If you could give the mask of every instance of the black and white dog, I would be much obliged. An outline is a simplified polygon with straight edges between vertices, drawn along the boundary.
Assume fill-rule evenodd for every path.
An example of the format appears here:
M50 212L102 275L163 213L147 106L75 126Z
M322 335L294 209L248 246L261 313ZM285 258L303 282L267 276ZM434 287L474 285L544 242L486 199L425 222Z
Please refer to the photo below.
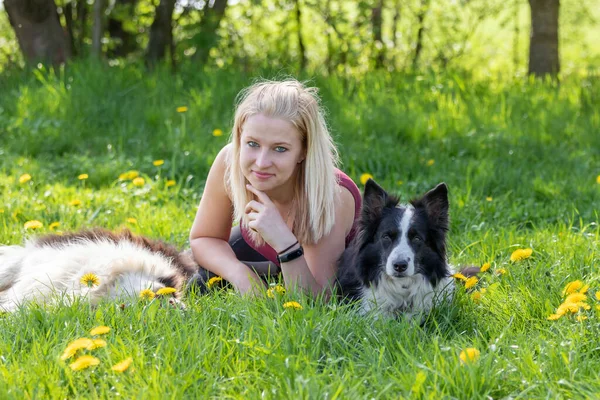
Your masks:
M363 203L357 235L342 255L339 262L337 280L342 297L360 302L362 312L374 311L390 317L401 315L411 316L429 312L437 301L451 299L454 289L453 272L446 259L446 233L449 227L448 210L448 190L445 184L441 183L422 197L404 205L399 204L398 198L391 196L371 179L366 184L363 197Z
M177 290L171 300L172 304L184 305L177 300L186 281L197 271L198 267L193 260L190 252L180 252L173 247L160 241L133 234L127 230L117 233L101 229L96 229L60 235L47 235L27 241L24 246L0 246L0 311L13 312L21 305L29 301L50 302L60 299L69 301L78 296L89 296L92 305L104 298L138 297L143 289L149 289L154 292L165 287L171 287ZM81 278L86 274L94 274L98 279L97 285L90 287L82 283Z

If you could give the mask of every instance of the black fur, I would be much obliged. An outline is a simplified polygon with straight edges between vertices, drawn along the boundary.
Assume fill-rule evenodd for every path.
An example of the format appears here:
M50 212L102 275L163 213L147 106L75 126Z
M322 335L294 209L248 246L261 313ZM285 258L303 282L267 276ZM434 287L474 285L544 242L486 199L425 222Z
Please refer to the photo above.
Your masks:
M337 281L339 296L355 301L362 297L363 289L377 285L385 272L385 265L389 255L399 240L399 224L406 210L405 206L399 205L399 200L388 193L371 179L366 184L363 197L363 204L359 221L357 235L342 255L338 263ZM421 197L410 202L415 210L408 232L408 237L419 237L409 243L414 252L416 273L421 274L427 278L434 288L442 278L449 276L449 271L446 259L446 235L449 223L448 214L448 188L443 182Z

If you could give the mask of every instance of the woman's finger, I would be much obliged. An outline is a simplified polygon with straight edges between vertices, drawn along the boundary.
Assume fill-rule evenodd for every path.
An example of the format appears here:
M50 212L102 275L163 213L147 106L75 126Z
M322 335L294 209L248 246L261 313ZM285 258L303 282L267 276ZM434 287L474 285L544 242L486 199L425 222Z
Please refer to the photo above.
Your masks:
M261 191L255 188L251 185L247 183L246 188L256 195L259 201L264 204L267 205L272 203L268 195Z
M245 209L245 213L250 213L248 212L254 211L259 212L264 211L265 207L265 205L260 203L260 202L253 200L247 204Z

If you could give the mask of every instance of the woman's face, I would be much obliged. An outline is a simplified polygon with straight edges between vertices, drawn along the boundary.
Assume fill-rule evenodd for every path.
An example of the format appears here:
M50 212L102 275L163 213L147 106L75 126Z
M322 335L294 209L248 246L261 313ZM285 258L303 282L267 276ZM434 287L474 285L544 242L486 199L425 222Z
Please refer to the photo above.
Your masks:
M240 164L244 175L251 185L263 192L267 192L281 188L292 181L298 168L305 157L305 152L300 133L291 122L282 119L268 117L258 113L248 118L242 127L240 146Z

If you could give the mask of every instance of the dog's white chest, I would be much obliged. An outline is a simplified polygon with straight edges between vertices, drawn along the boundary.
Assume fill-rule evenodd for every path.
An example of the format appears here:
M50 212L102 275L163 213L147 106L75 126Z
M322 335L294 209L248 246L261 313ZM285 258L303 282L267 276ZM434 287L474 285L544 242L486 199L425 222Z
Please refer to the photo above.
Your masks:
M389 317L394 317L400 315L404 315L410 318L414 315L429 312L434 305L435 301L440 300L440 293L445 298L452 294L453 283L450 278L445 279L434 288L430 283L423 275L418 274L409 277L401 278L391 278L385 275L381 279L377 285L363 288L362 312L365 313L375 310Z

